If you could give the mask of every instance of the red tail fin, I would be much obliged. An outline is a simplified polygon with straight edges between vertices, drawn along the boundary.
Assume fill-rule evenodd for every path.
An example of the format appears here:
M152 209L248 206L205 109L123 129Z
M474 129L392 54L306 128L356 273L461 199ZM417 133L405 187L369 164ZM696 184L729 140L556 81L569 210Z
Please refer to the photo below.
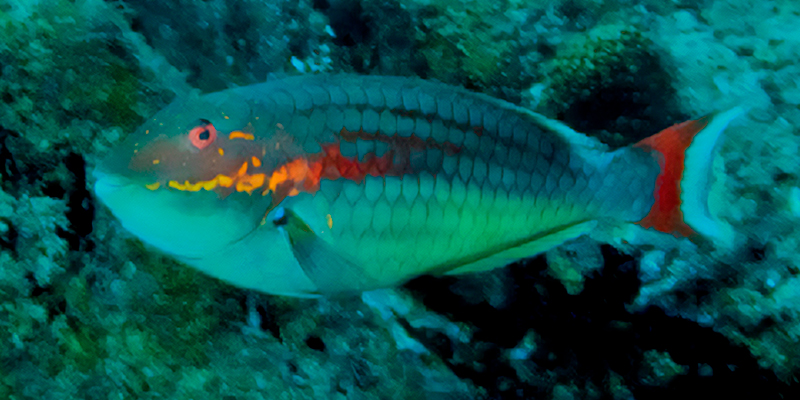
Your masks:
M728 123L742 111L737 108L719 114L677 124L641 141L633 146L656 152L662 172L657 179L655 194L655 202L647 216L637 223L642 226L678 236L693 237L699 235L713 239L727 239L726 230L722 223L714 218L710 210L708 197L715 144Z

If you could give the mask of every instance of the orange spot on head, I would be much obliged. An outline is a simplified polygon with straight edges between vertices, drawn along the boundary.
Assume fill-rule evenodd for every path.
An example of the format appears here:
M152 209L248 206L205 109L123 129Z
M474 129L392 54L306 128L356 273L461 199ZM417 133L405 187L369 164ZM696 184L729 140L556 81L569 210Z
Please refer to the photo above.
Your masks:
M289 179L296 181L301 180L305 178L309 170L307 160L303 159L297 159L287 164L289 172Z
M224 150L222 148L218 148L218 154L219 152L220 156L223 156L224 154Z
M307 176L309 171L308 160L302 159L296 159L280 167L273 172L269 180L268 190L275 191L279 184L289 181L295 183L301 183Z
M260 187L264 184L265 178L265 174L257 174L253 175L245 175L237 182L236 187L236 191L244 191L251 195L253 190Z
M274 171L272 175L269 180L268 187L269 191L275 191L278 185L286 181L288 177L288 173L285 167L282 167L275 171Z
M152 164L156 165L160 163L160 160L158 159L154 159L152 162Z
M232 131L229 135L229 139L234 139L238 138L248 140L254 140L255 138L253 134L247 133L240 131Z
M251 161L254 167L257 168L261 166L261 160L254 156L252 156Z
M255 187L259 187L263 185L265 181L266 175L264 174L255 174L250 177L250 181L253 186Z

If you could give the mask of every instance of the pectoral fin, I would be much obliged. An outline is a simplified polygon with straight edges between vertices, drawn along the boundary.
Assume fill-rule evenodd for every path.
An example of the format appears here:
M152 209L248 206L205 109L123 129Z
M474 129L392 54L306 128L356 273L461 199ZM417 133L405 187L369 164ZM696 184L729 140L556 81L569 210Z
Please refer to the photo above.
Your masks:
M316 285L321 294L331 296L359 292L375 288L377 285L375 281L366 275L364 271L333 248L330 243L319 237L307 223L289 209L280 208L275 211L273 222L282 233L290 245L294 256L301 267L310 280Z

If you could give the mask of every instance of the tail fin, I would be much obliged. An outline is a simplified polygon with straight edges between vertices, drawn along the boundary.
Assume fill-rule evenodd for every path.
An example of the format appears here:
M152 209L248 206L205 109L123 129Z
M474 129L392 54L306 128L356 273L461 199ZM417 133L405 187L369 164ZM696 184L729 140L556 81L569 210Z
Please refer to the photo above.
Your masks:
M677 124L641 141L633 146L658 153L661 172L657 179L655 194L655 202L647 216L636 224L678 236L686 236L692 238L699 236L715 241L729 243L731 239L730 227L715 218L709 203L709 198L715 145L730 121L744 111L738 107L724 112Z

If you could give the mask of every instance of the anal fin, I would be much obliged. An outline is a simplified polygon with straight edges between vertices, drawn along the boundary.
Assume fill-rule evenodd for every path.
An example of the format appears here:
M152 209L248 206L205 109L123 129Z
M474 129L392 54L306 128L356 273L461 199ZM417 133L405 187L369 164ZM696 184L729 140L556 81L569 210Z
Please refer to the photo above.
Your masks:
M491 254L479 259L457 267L448 270L443 274L452 275L486 271L507 265L520 259L532 257L543 252L560 245L567 241L574 239L589 232L597 225L597 221L592 220L570 225L557 230L547 232L543 235L538 235L506 249Z

